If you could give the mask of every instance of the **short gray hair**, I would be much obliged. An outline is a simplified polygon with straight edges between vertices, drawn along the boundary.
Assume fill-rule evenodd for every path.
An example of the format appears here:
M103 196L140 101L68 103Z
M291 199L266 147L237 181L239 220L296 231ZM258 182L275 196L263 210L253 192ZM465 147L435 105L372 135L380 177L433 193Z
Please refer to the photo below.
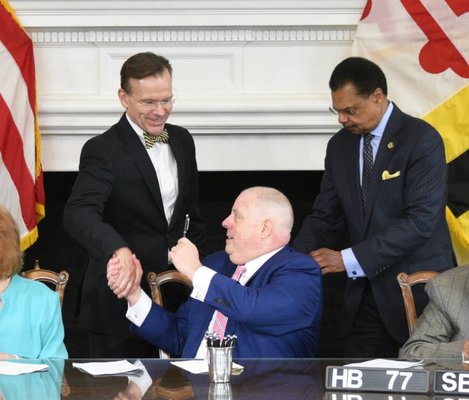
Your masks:
M294 217L292 206L288 198L280 191L271 187L257 186L246 189L245 191L251 192L255 195L258 207L264 217L271 218L283 228L290 233L293 227Z

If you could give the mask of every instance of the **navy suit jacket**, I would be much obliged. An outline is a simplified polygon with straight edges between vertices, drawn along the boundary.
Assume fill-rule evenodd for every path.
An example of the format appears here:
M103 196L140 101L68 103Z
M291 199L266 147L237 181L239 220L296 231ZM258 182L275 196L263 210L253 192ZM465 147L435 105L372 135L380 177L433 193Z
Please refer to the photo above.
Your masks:
M91 331L112 336L129 336L128 321L125 317L127 306L126 302L117 298L107 285L106 270L107 263L115 249L128 246L140 260L145 274L150 271L160 272L168 267L168 249L175 245L182 235L186 212L192 218L187 237L198 246L205 240L204 227L198 207L198 172L196 163L194 142L189 132L184 128L169 124L165 125L170 137L170 146L177 164L178 182L179 191L170 223L166 221L157 175L147 152L141 140L132 128L124 114L119 121L107 131L87 141L81 152L79 173L64 212L64 227L88 252L88 263L83 282L80 312L80 326ZM143 286L149 294L149 287Z
M451 243L445 217L447 174L443 141L437 131L430 125L422 120L407 115L395 106L385 129L375 160L367 198L367 209L363 215L360 185L359 154L360 136L343 129L333 136L328 144L321 190L315 201L312 212L305 220L292 246L301 252L309 252L322 247L340 249L351 247L370 283L379 312L389 333L401 344L409 337L402 297L396 278L399 272L411 273L420 270L444 270L454 265ZM347 279L342 326L342 334L346 336L351 328L359 308L366 279ZM418 289L415 298L417 309L422 310L427 300L422 289Z
M140 328L131 324L131 330L138 333L149 342L173 354L180 354L185 358L194 358L216 309L228 317L228 321L225 334L235 334L238 339L233 355L235 358L280 357L314 357L318 341L322 303L321 273L316 262L307 256L285 247L269 259L244 286L230 278L236 268L225 252L219 252L207 257L202 264L218 272L212 279L204 302L191 298L181 306L176 314L170 313L154 303L149 314Z

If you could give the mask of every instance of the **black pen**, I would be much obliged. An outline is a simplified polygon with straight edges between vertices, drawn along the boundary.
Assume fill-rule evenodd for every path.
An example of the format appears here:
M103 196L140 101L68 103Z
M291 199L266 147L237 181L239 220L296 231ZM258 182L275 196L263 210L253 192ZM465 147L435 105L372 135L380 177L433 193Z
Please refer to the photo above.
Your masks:
M183 237L186 237L186 235L188 231L190 223L190 219L189 214L186 214L185 216L185 220L183 233Z

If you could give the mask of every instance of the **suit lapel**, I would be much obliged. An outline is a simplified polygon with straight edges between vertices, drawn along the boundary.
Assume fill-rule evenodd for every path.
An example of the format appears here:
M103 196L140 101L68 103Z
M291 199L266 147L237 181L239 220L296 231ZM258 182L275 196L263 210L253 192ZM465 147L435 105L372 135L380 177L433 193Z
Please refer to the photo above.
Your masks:
M290 254L290 250L289 246L285 246L284 248L279 251L267 260L253 275L246 284L245 286L251 286L256 287L260 284L256 282L256 279L263 281L265 276L272 274L273 270L277 269L278 266L282 264L281 258L286 254ZM236 266L234 265L230 276L232 276L236 269Z
M139 171L143 180L151 193L154 200L166 221L162 199L158 179L154 167L146 151L144 146L138 136L129 124L125 115L124 114L118 124L118 132L124 146L124 149Z
M350 202L356 204L357 211L362 209L361 187L360 178L361 176L359 164L360 148L360 135L353 134L347 131L344 135L344 139L341 144L342 148L340 153L341 157L340 164L343 169L338 172L340 176L335 179L342 179L348 187L347 193L350 193ZM359 219L356 221L357 227L363 224L363 212L357 212L355 216Z
M379 191L382 180L382 173L386 168L393 154L393 149L398 139L397 135L401 124L401 113L394 104L394 109L385 128L376 156L376 157L373 167L372 175L369 187L367 199L367 208L365 214L365 220L367 224L370 216L370 212L373 208L373 204Z

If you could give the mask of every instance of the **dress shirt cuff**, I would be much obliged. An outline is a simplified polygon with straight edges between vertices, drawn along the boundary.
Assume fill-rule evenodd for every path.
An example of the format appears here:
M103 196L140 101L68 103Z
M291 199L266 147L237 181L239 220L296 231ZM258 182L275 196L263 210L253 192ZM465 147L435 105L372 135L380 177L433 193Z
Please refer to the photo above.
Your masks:
M354 279L361 277L365 277L366 275L355 256L351 248L348 248L341 251L342 258L343 260L348 277Z
M128 309L126 314L126 318L131 322L139 328L143 323L149 313L152 306L152 301L150 297L142 290L140 296L137 302L132 306L128 305Z
M193 289L190 296L193 298L203 302L208 291L209 286L213 277L217 273L210 268L202 266L194 273L192 281L193 285Z

